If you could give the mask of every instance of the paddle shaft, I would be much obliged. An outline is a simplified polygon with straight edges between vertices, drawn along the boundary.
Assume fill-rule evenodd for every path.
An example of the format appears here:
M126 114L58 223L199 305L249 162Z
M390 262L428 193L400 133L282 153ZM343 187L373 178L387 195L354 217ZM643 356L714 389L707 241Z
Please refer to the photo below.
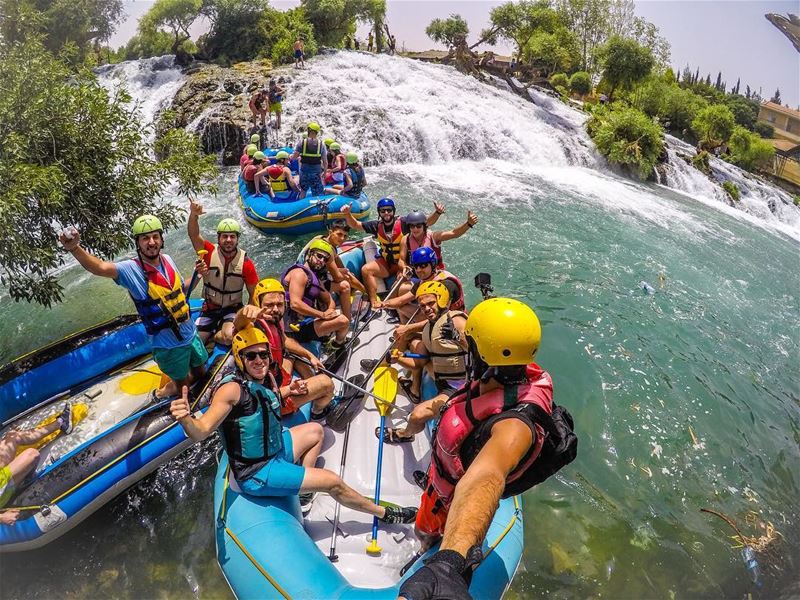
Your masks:
M352 344L367 327L374 317L378 315L380 311L373 311L372 313L363 324L355 333L352 338L350 344ZM393 294L399 287L403 280L402 278L398 277L395 283L392 287L388 293L384 298L384 301L393 295Z
M376 483L374 503L378 504L380 500L380 492L382 468L383 442L385 427L385 415L381 415L380 420L380 436L378 446L378 453L376 479ZM378 516L373 516L372 533L372 539L375 544L377 542L378 524Z
M351 318L354 316L353 321L351 324L351 331L353 334L353 339L355 339L355 332L363 303L363 294L359 294L356 308L355 315L351 314ZM348 350L345 362L344 371L346 373L349 367L354 346L352 343L348 349ZM344 383L342 383L339 392L340 397L343 393L344 389Z

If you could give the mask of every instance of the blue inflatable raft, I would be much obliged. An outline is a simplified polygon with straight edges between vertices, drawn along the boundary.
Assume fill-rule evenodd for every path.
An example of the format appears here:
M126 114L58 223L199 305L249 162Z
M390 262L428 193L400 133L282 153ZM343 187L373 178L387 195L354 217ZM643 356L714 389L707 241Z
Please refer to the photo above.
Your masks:
M416 554L420 545L414 534L413 525L381 525L377 537L383 552L377 556L367 554L366 549L371 537L372 517L342 507L337 531L333 531L335 503L328 495L318 495L308 515L301 517L298 498L259 498L243 495L228 468L227 457L223 454L215 478L214 503L216 549L220 567L235 596L240 599L283 598L346 598L395 599L403 580L423 565L424 556L401 578L400 571ZM483 545L486 557L476 571L470 590L474 598L500 598L508 587L520 562L523 549L523 521L520 497L512 497L501 501ZM422 492L413 482L412 471L427 468L430 458L430 429L408 443L384 446L381 500L397 504L418 506ZM371 498L374 492L377 455L377 440L374 431L379 422L378 411L369 399L351 423L344 480L362 494ZM394 327L381 316L372 320L354 351L350 363L338 371L347 378L360 372L360 359L379 357L386 350ZM344 446L344 436L326 427L324 447L318 465L338 472ZM364 262L364 252L358 247L341 256L351 272L357 273ZM400 389L395 405L409 410L414 407ZM402 412L395 410L386 426L398 426L403 423ZM423 390L426 398L436 394L433 382L427 381ZM329 558L334 534L336 539L334 563Z
M79 332L15 360L0 369L0 435L11 428L28 428L61 411L66 402L83 405L86 415L69 435L61 435L40 449L40 459L33 476L25 481L5 508L18 507L23 511L14 526L0 526L0 552L28 550L42 546L67 532L107 502L188 447L188 440L169 414L169 401L153 403L151 392L160 385L161 375L152 357L144 328L136 315L127 315ZM205 379L194 386L195 410L204 410L208 403L210 386L229 362L226 349L216 348L211 354ZM191 301L193 311L199 310L199 301Z
M274 200L266 193L258 197L250 193L241 175L238 179L240 202L247 221L264 233L273 233L287 235L301 235L325 230L327 222L332 219L345 217L341 210L346 204L350 204L353 217L360 221L367 220L370 208L369 198L362 192L358 199L338 195L308 196L301 200L296 199L293 192L278 192ZM281 148L277 149L264 149L266 156L272 156L280 150L292 153L292 148ZM295 160L291 164L292 171L296 173L297 165Z

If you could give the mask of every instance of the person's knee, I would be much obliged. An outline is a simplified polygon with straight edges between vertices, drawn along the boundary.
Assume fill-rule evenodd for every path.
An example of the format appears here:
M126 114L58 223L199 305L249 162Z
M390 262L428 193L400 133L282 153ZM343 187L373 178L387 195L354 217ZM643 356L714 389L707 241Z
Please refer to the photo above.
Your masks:
M335 318L335 322L337 326L337 330L342 328L347 329L350 323L348 318L345 315L341 314Z
M345 280L341 281L339 284L340 295L349 295L351 292L351 286L349 281Z
M318 379L322 396L329 396L333 394L334 388L334 384L332 378L328 376L323 374L324 375L317 375Z
M307 429L304 434L309 442L312 446L321 443L324 438L324 430L321 424L316 422L311 422L306 424Z

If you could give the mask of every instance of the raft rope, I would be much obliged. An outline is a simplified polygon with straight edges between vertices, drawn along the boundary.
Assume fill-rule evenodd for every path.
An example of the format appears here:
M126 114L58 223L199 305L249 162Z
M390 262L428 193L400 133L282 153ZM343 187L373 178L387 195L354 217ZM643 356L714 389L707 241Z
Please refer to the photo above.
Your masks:
M522 512L518 497L516 494L513 498L515 510L509 522L505 528L493 543L488 548L481 561L485 560L488 555L493 551L511 530Z
M240 204L246 212L249 212L260 220L269 223L282 223L293 219L305 212L313 208L320 206L325 206L325 215L327 215L327 205L335 198L332 198L312 204L310 204L291 215L277 219L270 218L262 215L249 206L245 207L243 201L241 194L240 195Z
M230 529L226 524L227 506L227 498L229 487L230 465L228 465L224 477L223 491L218 520L218 526L224 527L224 531L234 542L243 554L249 559L251 563L269 582L281 596L287 600L291 600L291 597L247 549L246 547Z
M8 506L0 509L0 512L5 512L10 510L27 511L35 511L45 509L49 509L50 505L56 504L63 499L68 496L81 487L106 471L146 444L164 434L179 424L175 420L163 429L155 433L151 436L145 439L122 454L103 467L92 473L75 485L48 502L39 505L17 506ZM218 366L208 380L198 396L191 405L191 410L194 410L203 394L205 393L215 377L223 367L230 352L230 350L220 361ZM143 414L156 409L161 405L157 405L144 410Z

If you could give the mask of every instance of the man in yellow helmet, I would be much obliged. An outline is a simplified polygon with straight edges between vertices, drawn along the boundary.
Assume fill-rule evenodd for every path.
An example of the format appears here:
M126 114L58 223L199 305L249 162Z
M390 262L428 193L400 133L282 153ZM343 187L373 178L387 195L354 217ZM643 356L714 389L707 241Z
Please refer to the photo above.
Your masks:
M259 282L249 304L241 309L237 315L234 325L237 331L253 325L263 331L267 336L271 355L270 366L270 375L275 389L280 388L283 402L281 410L282 414L291 414L307 403L312 402L311 413L314 420L322 419L327 413L327 409L333 395L333 383L329 376L323 374L315 375L309 366L302 362L293 360L290 355L298 356L307 359L316 369L323 366L317 357L294 339L286 336L283 329L283 319L286 308L285 289L278 280L269 278ZM292 383L292 373L295 369L303 377L291 390L287 387Z
M320 135L321 129L320 125L315 122L308 123L306 136L298 142L292 155L292 159L299 158L299 169L300 173L299 184L302 189L300 196L301 200L310 191L312 196L320 196L324 194L323 173L328 167L328 158L327 149Z
M463 384L466 377L466 363L467 345L465 331L467 316L463 311L449 310L450 294L446 286L441 281L427 281L419 285L416 296L420 309L424 314L425 322L421 337L412 341L408 349L425 358L406 358L401 348L392 351L389 358L390 363L396 362L410 369L412 373L412 380L401 379L400 383L410 400L418 404L413 410L404 428L384 428L384 440L388 443L413 442L415 434L423 430L427 422L438 417L444 405ZM431 399L420 403L420 382L423 366L427 368L434 381L438 394ZM380 430L376 428L376 435L380 435Z
M208 354L191 318L183 280L172 258L161 252L163 245L163 227L160 220L152 215L142 215L134 221L131 231L137 254L137 258L113 262L104 261L86 251L80 244L80 233L75 229L61 233L60 240L64 248L73 255L82 267L94 275L109 278L127 290L145 327L153 353L153 357L161 371L173 380L157 392L157 397L165 397L179 393L180 388L203 374Z
M171 414L192 441L202 441L218 429L230 464L232 476L246 495L276 497L301 494L301 504L309 508L314 492L324 492L346 507L373 515L389 524L412 523L416 512L414 507L379 506L351 488L333 471L315 467L324 441L324 431L319 423L304 423L288 429L283 427L280 411L280 397L269 381L270 352L267 336L256 327L247 327L234 336L232 350L237 370L222 379L213 394L209 408L199 418L193 418L188 400L188 388L183 388L183 396L170 404Z
M238 245L241 229L237 221L230 218L222 219L217 225L217 245L201 237L198 218L204 213L203 205L190 198L190 210L187 226L188 235L196 252L206 251L202 258L204 264L203 273L203 307L196 323L200 337L205 343L212 335L221 344L230 345L234 332L233 321L238 310L244 305L243 292L246 286L248 298L252 298L255 287L259 280L254 263Z
M467 598L472 569L480 560L480 547L501 498L519 494L547 478L574 458L578 442L571 430L571 417L552 401L552 379L533 360L540 343L541 329L536 313L520 301L506 298L493 298L479 303L468 316L465 331L470 349L471 381L448 401L434 437L426 485L416 523L417 532L425 549L441 537L441 549L401 586L400 597L415 599L430 598L437 593L449 598ZM568 417L569 434L555 425L556 419L564 426ZM552 445L557 438L567 447L561 450Z

